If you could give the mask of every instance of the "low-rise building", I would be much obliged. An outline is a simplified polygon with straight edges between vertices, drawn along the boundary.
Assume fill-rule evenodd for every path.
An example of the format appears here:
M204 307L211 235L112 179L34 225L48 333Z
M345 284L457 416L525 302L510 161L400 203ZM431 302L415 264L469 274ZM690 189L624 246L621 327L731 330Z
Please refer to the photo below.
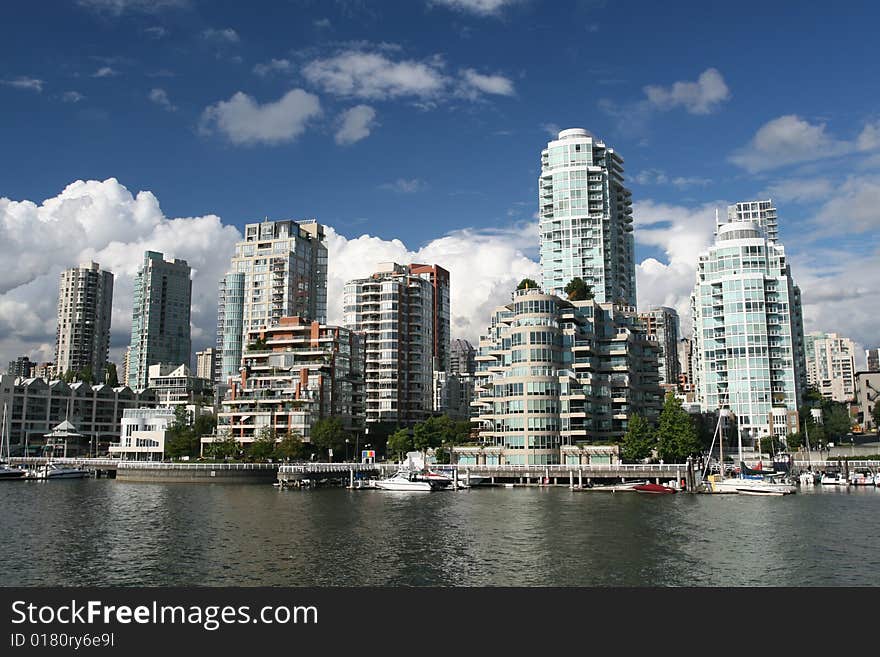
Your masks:
M271 428L279 439L289 432L297 433L306 442L310 441L311 429L320 418L336 417L341 419L346 429L353 432L363 432L364 410L363 358L359 336L346 328L309 322L298 317L282 317L276 326L250 331L243 356L240 377L232 382L218 414L218 436L230 435L241 444L253 442L265 428ZM208 437L202 442L211 442L214 438Z
M153 390L160 405L167 406L198 404L213 406L213 383L210 379L194 376L188 366L184 364L179 365L163 363L149 366L148 373L148 387Z
M146 461L163 461L165 446L169 430L174 420L174 410L169 408L137 408L127 409L123 412L119 442L109 444L109 452L111 457L123 460Z
M104 384L93 385L83 382L69 384L62 381L37 378L26 379L3 374L0 378L0 407L6 405L8 412L9 444L13 455L39 451L45 443L45 435L66 420L72 423L82 437L81 443L68 445L69 456L105 454L110 443L118 440L124 409L157 406L157 400L152 390L148 389L136 392L125 386L111 387Z

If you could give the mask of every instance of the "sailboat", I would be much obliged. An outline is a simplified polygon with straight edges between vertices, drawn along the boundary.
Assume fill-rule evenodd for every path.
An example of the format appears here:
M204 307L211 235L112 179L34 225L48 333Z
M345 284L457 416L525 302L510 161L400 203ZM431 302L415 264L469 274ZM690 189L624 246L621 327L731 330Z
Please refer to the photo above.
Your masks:
M719 409L719 417L715 432L722 438L719 442L721 462L721 472L710 476L707 481L708 488L711 493L722 494L736 494L770 496L780 496L796 492L795 486L769 481L761 475L751 475L746 473L749 469L745 466L742 451L742 439L740 433L738 441L740 469L737 477L725 478L723 468L723 432L721 428L721 419L730 415L729 409Z
M820 476L818 472L813 472L812 465L811 451L810 449L808 427L807 419L805 416L804 421L805 438L808 460L808 471L800 473L799 478L800 485L814 485L820 482Z
M26 473L22 469L11 466L3 459L3 450L4 438L6 445L6 458L8 459L10 455L9 432L7 424L7 407L4 403L2 422L2 426L0 426L0 480L19 480L24 479Z

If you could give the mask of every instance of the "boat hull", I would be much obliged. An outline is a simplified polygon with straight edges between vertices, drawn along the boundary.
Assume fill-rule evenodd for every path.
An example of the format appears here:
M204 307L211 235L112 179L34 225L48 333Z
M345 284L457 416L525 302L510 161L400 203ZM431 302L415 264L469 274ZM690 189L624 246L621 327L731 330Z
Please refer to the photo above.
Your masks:
M373 483L374 487L382 490L397 491L430 492L434 489L429 482L423 481L400 482L384 480L378 480Z
M675 494L675 489L657 484L644 484L642 485L638 485L633 488L636 492L644 494Z

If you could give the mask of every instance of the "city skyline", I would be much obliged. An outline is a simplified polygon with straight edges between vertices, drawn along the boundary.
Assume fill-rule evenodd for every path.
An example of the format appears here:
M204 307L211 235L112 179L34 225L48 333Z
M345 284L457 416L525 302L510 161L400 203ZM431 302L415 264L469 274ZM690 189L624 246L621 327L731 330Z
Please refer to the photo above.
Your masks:
M36 361L50 361L57 276L63 269L91 259L117 275L110 360L120 364L130 310L131 281L144 249L161 251L191 263L193 275L193 349L212 346L216 329L216 287L246 222L312 216L328 227L329 297L340 299L343 281L368 275L378 261L436 262L452 272L452 337L477 341L486 319L524 276L539 278L536 188L540 150L558 129L583 127L616 149L625 160L626 185L633 191L638 307L673 306L686 325L687 304L698 254L711 243L715 210L744 199L773 199L779 210L779 230L803 294L806 331L838 332L858 342L857 367L878 338L870 312L878 293L869 283L880 275L880 255L876 253L879 131L869 86L848 84L842 63L855 54L852 35L865 27L846 16L822 17L834 44L819 61L796 36L816 18L811 9L785 16L787 51L769 72L758 66L762 53L706 44L699 58L685 57L688 38L722 22L734 28L743 20L721 8L689 17L688 27L676 26L686 8L633 16L622 6L586 8L584 4L499 3L484 15L425 2L395 8L402 16L377 32L385 7L295 6L297 42L239 11L205 12L197 3L145 12L131 3L70 2L58 5L58 24L44 25L48 34L75 25L90 47L58 68L51 63L70 54L70 37L56 39L37 57L27 57L16 33L5 46L0 92L9 117L0 134L20 166L5 168L1 176L0 224L9 236L3 252L12 272L0 290L0 352L7 361L27 353ZM302 107L307 95L318 99L322 114L304 122L302 132L246 135L233 129L231 110L266 112L275 107ZM624 16L633 39L662 28L672 37L667 53L633 61L598 54ZM570 23L580 36L538 67L517 47L525 37L542 37ZM21 126L26 117L52 143L63 135L78 159L48 157ZM796 74L805 59L812 63L811 80L833 81L833 101L798 93ZM582 93L554 94L575 71L584 82ZM24 4L12 8L10 20L23 26L36 19ZM771 21L779 10L756 5L736 11ZM31 221L35 231L12 230ZM335 193L344 173L345 193ZM192 85L196 71L206 84Z

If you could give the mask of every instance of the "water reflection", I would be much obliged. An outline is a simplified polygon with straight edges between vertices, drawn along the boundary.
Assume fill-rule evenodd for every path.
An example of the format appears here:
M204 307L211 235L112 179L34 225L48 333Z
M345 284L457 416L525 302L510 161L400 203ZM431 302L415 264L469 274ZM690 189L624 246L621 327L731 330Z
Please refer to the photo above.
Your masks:
M344 490L280 491L268 486L130 484L106 479L50 482L4 482L0 487L0 505L8 531L0 532L0 581L5 585L88 585L451 586L475 586L880 585L880 554L873 545L880 528L880 491L873 489L808 489L784 498L729 496L645 496L623 493L572 492L565 488L473 489L469 491L419 494Z

